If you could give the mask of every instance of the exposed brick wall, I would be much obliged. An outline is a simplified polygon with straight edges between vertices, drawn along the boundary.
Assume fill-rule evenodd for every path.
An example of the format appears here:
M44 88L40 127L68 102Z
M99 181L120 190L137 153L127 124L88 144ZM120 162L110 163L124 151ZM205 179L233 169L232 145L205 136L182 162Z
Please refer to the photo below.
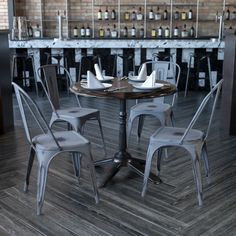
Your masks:
M0 29L8 29L8 4L7 0L0 0Z
M15 0L16 12L16 16L26 16L31 22L34 29L37 24L41 24L41 13L43 21L42 24L44 36L50 36L54 37L58 34L56 18L58 9L62 11L66 10L68 17L63 26L65 34L71 35L74 27L77 26L79 29L82 25L87 26L88 23L91 28L92 24L92 14L95 19L95 36L96 36L99 28L107 29L108 27L112 29L114 24L117 24L117 21L97 21L97 12L101 6L102 13L104 12L107 6L110 13L113 8L118 12L117 0L94 0L94 10L92 13L92 0L47 0L42 1L36 0ZM199 35L218 35L219 21L215 22L216 11L220 14L222 13L223 5L224 0L209 0L211 1L200 0L199 9ZM173 21L172 29L177 26L181 31L186 23L186 29L190 29L192 26L196 27L196 22L197 0L173 0L173 15L175 11L183 12L182 11L188 12L191 8L193 12L193 21ZM126 10L130 12L134 11L138 12L140 6L143 13L144 11L144 0L121 0L121 22L120 26L121 30L126 26L131 30L133 23L138 31L143 25L143 21L124 21L124 14ZM158 6L161 13L163 13L166 8L170 14L170 8L169 1L163 0L147 0L147 13L152 8L155 13ZM150 36L150 33L153 28L157 29L161 26L165 28L170 26L170 20L164 21L147 21L147 37ZM231 13L236 10L236 5L235 0L227 0L226 10L229 7ZM233 28L236 28L236 19L224 23L227 29L231 24ZM0 0L0 2L6 3L6 0ZM68 25L68 33L67 30L67 23Z

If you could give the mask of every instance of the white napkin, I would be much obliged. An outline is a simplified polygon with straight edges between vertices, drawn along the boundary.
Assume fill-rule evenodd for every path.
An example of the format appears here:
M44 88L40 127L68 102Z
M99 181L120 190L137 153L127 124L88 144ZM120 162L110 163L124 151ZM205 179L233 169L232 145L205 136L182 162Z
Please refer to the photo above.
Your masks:
M147 78L147 71L146 64L142 64L142 66L137 78L137 80L146 80Z
M156 71L153 71L150 76L148 76L146 80L141 86L142 87L154 87L155 85L156 75Z
M98 80L104 80L104 78L100 69L98 65L99 64L94 64L95 72L96 72L96 76Z
M87 71L87 88L104 88L102 87L106 88L105 87L95 76L91 71Z

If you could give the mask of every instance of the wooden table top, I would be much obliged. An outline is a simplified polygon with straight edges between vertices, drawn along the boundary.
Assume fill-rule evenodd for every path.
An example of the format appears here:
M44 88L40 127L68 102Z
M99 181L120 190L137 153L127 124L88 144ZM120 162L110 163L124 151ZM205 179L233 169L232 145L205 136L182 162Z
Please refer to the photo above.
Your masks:
M127 79L121 80L115 79L110 82L112 85L109 89L99 90L90 90L82 87L80 83L77 83L72 86L71 86L70 90L74 93L80 95L85 95L101 97L111 97L119 99L132 99L149 98L167 96L173 94L177 91L176 86L165 81L157 81L157 82L165 85L160 88L152 89L147 89L143 90L135 88L132 84L141 84L136 82L132 82Z

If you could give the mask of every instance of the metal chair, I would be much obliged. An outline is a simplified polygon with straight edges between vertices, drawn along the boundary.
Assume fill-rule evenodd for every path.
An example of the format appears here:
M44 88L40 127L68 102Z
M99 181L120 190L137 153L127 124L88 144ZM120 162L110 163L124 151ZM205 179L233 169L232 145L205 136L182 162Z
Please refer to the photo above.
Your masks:
M162 148L174 146L184 148L191 156L193 169L193 173L195 180L196 185L198 202L199 206L203 205L202 194L202 184L199 159L203 158L204 163L207 177L209 174L209 169L207 153L206 142L210 129L217 101L223 81L223 79L218 82L214 88L209 92L200 105L197 111L193 117L187 128L170 127L164 126L160 127L150 138L149 145L147 153L145 170L142 193L143 198L147 189L148 179L150 172L152 160L155 152L158 151L157 160L157 171L158 175L160 174L161 154ZM204 131L197 129L193 129L193 127L209 101L216 92L210 113L210 117L208 121L208 126ZM209 107L207 107L207 108L209 112Z
M161 126L167 125L171 121L173 125L173 113L172 108L175 102L176 94L172 97L171 104L165 103L163 98L156 98L152 100L154 101L148 102L144 102L138 103L132 107L131 106L128 122L127 134L128 140L130 136L132 128L133 121L139 116L138 129L137 135L139 140L141 135L145 115L150 115L155 117L160 120ZM164 61L148 61L150 62L145 62L146 66L151 65L153 70L157 70L157 79L167 81L174 84L178 87L179 80L180 76L180 68L178 64L172 62Z
M95 200L97 204L99 201L99 197L96 183L96 179L94 166L90 148L90 142L78 133L74 131L68 131L52 132L41 112L35 102L28 96L26 92L13 82L12 83L14 88L25 130L28 141L30 145L30 153L28 163L27 171L24 188L24 191L27 192L29 184L30 175L35 155L36 154L38 162L37 196L37 215L40 215L43 207L45 191L46 184L49 166L54 157L62 153L68 152L72 154L72 158L74 165L76 176L80 177L79 176L80 170L80 161L81 155L84 155L87 159L95 195ZM28 120L31 119L31 123L33 119L41 130L41 134L36 136L32 137L30 132Z
M66 122L71 125L74 130L78 132L82 132L82 128L87 121L97 120L99 125L101 136L105 154L106 152L105 143L100 118L100 114L99 110L90 108L82 108L78 96L76 98L78 103L78 107L61 108L60 103L56 72L59 68L60 69L64 70L68 79L68 83L71 85L73 82L69 72L65 67L54 64L50 65L44 65L38 68L38 72L41 83L44 90L47 96L53 111L52 116L50 122L50 127L56 122L62 121ZM44 82L43 79L41 79L44 78Z

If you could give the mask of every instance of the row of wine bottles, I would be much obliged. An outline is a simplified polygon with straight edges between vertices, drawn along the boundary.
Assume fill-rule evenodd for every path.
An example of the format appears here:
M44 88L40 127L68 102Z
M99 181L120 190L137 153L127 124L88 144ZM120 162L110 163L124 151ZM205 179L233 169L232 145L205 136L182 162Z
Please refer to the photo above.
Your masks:
M132 28L128 29L126 25L122 30L121 28L120 37L126 38L130 37L134 38L136 37L140 38L144 38L144 29L145 28L141 27L138 29L136 28L134 24L133 24ZM182 31L177 25L173 30L172 36L176 38L179 37L185 38L188 37L192 37L192 39L195 35L195 30L193 26L191 28L187 29L186 23L182 28ZM111 29L108 24L107 29L102 27L98 29L97 37L104 38L117 38L118 36L118 31L115 23ZM171 36L169 27L168 26L164 28L161 25L158 29L154 28L149 32L148 33L148 37L154 38L158 37L159 38L165 37L163 38L168 38ZM74 27L73 32L73 37L77 38L78 37L91 37L91 29L88 25L85 29L84 25L80 28L80 34L77 26Z
M151 7L147 15L147 19L152 20L169 20L170 17L167 8L163 11L161 11L159 7L158 5L156 11ZM124 12L124 20L142 20L144 19L144 15L142 7L139 7L138 12L134 7L133 11L128 11ZM115 9L113 9L110 12L107 6L105 10L104 13L100 7L97 13L97 19L100 20L116 20L117 15ZM184 11L180 12L177 10L174 12L173 17L176 20L192 20L193 18L193 12L190 8L188 12Z

